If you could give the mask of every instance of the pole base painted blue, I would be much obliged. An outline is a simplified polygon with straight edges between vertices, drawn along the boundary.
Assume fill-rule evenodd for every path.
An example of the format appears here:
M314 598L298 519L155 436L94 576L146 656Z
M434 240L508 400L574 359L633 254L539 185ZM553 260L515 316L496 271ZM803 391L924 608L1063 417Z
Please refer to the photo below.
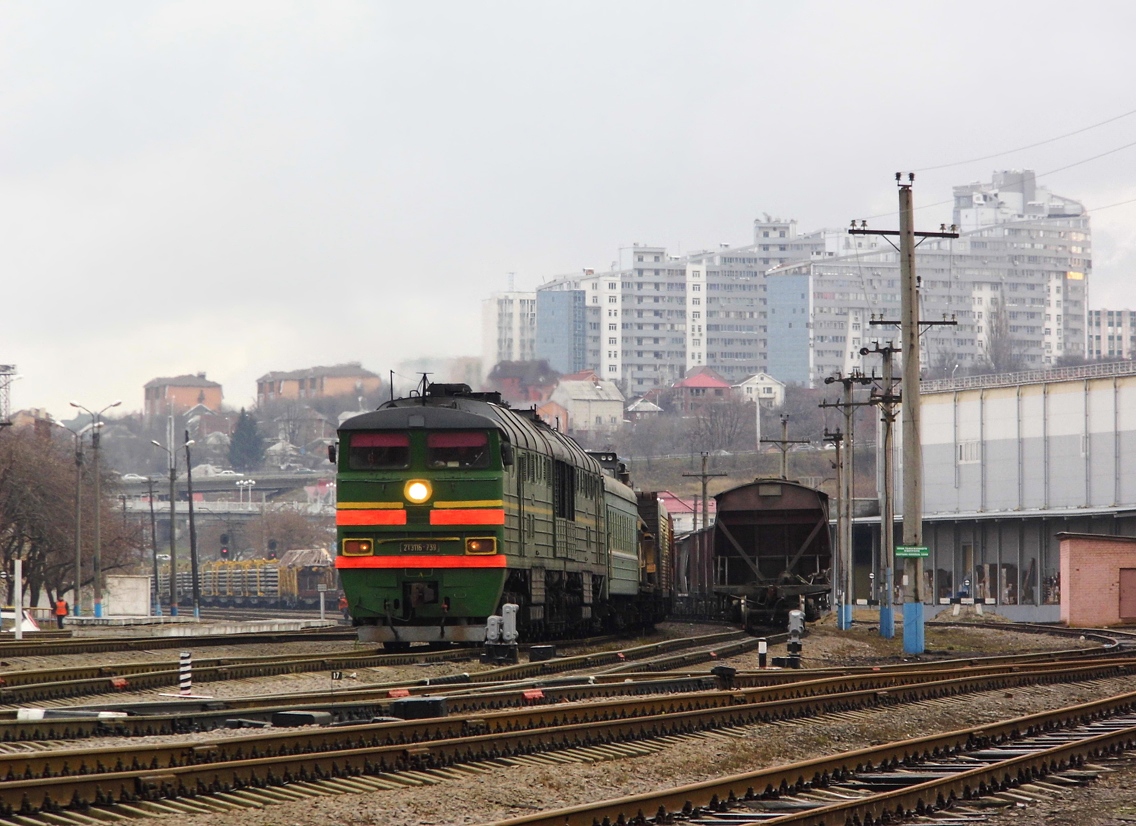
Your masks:
M176 605L171 605L170 612L170 617L174 617L178 616L178 609Z
M103 615L101 602L95 602L94 607L94 618L101 618Z
M851 605L842 605L838 607L838 630L851 630L853 623L853 617L852 615L853 609Z
M81 615L81 607L77 604L72 607L72 612L73 616L77 617Z
M158 617L162 616L161 603L155 602L152 606L152 615Z
M925 646L924 621L924 606L922 602L904 603L903 610L904 627L903 640L904 645L903 649L905 654L924 654Z
M199 620L200 618L200 609L198 606L194 606L194 607L193 611L195 620Z
M880 636L886 639L892 639L895 635L895 631L894 610L892 605L888 604L881 604L880 609Z

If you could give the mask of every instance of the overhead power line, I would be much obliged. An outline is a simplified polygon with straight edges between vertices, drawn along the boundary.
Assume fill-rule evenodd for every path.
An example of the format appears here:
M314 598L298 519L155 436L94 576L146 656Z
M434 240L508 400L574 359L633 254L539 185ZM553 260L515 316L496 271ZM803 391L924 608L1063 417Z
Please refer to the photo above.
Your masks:
M1054 137L1027 145L975 158L932 166L914 170L917 173L939 170L983 161L1039 147L1083 133L1136 114L1136 110L1132 110L1100 122Z

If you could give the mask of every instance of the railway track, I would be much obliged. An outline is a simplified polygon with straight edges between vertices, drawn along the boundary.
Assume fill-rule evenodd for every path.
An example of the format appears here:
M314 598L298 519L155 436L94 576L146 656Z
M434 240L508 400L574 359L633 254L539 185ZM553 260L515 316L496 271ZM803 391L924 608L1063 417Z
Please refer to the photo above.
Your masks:
M496 668L475 672L346 688L329 683L328 689L305 694L267 695L223 700L183 699L131 703L107 698L92 707L77 707L73 719L58 719L66 714L65 699L121 682L123 688L173 685L178 675L171 664L155 672L150 664L132 664L130 676L93 676L84 670L69 681L45 679L53 674L26 672L23 685L0 686L0 699L54 704L52 720L17 720L15 705L0 711L0 741L74 739L104 735L146 735L206 730L225 725L234 717L263 722L280 710L328 711L337 723L365 720L388 713L392 696L446 693L458 709L472 711L604 696L699 690L715 685L742 690L795 682L821 694L833 689L814 687L833 683L845 690L853 683L836 679L859 674L895 675L923 671L931 677L965 667L973 674L1109 657L1116 647L1077 648L1064 651L811 671L771 670L738 673L727 667L712 676L704 672L672 672L696 662L721 662L752 649L759 641L729 632ZM314 653L287 660L199 661L197 673L204 679L235 679L274 674L434 662L470 655L459 651L393 655L368 653L337 658ZM92 718L95 710L122 712L132 716L111 722ZM555 679L559 673L586 671L587 678Z
M1065 667L927 680L918 672L915 683L881 689L878 682L863 683L857 690L812 695L813 688L789 689L802 696L772 700L759 692L741 693L733 690L520 709L491 713L233 737L187 743L145 744L96 749L54 749L46 752L0 755L0 814L8 818L39 813L55 816L65 809L152 804L167 807L185 798L195 805L205 796L239 796L253 789L286 789L316 781L354 785L357 791L373 781L391 782L388 776L448 771L472 763L589 749L610 755L650 752L651 744L700 732L952 696L965 692L1060 681L1097 679L1127 673L1127 667L1103 663L1074 663ZM1092 715L1132 711L1136 706L1136 694L1096 704ZM986 727L983 737L997 743L1002 729ZM710 807L712 798L693 798L692 810ZM535 822L592 822L578 819ZM865 680L878 680L880 675L861 675ZM787 788L804 782L796 778ZM830 769L820 777L835 776Z
M499 821L493 826L595 826L599 824L652 822L744 825L754 823L801 826L841 823L875 824L900 821L915 816L945 824L982 821L981 811L972 805L989 795L1009 795L1009 801L1029 801L1046 784L1078 784L1094 775L1083 770L1087 763L1136 748L1136 693L943 734L911 739L667 790ZM950 817L934 817L949 810Z
M0 706L57 700L104 692L172 687L178 684L179 670L176 661L108 664L0 672ZM357 653L328 654L324 653L194 659L193 678L202 682L249 678L318 671L339 671L434 662L466 661L477 655L475 649L414 650L409 653L390 654L372 646ZM470 681L517 679L579 668L621 663L660 656L681 649L732 642L742 647L756 645L741 632L730 631L698 637L673 639L629 648L508 666L471 675Z

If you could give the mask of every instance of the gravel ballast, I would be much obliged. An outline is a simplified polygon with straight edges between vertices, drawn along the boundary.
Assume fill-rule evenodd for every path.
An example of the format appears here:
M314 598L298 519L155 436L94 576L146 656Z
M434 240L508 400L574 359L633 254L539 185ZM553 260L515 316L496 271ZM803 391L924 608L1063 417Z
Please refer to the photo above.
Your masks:
M546 766L495 766L489 771L419 787L371 793L329 795L296 802L206 816L173 816L132 821L140 826L175 823L193 826L310 826L315 822L349 826L413 824L478 824L591 801L669 787L890 741L957 729L1130 691L1136 688L1130 679L1112 679L1080 684L1029 687L818 718L750 727L739 733L688 738L648 757ZM1090 643L1042 635L1018 634L1004 627L982 625L944 627L927 624L927 660L1066 648ZM870 625L840 632L822 625L812 629L804 642L804 663L811 667L903 662L902 639L882 640ZM1116 819L1092 819L1102 812L1136 811L1136 796L1115 774L1089 789L1068 793L1068 810L1080 826L1120 822ZM299 674L281 678L203 684L194 687L223 697L239 686L239 693L328 690L327 674ZM1061 823L1063 801L1056 798L1036 806L996 814L990 823L1031 822ZM672 624L663 629L668 636L690 636L710 630L696 625ZM1107 801L1090 813L1076 806L1082 795L1096 795ZM738 670L757 668L757 653L728 660ZM412 674L443 673L443 669L407 666ZM375 682L406 678L383 672ZM783 646L771 646L770 655L783 654Z

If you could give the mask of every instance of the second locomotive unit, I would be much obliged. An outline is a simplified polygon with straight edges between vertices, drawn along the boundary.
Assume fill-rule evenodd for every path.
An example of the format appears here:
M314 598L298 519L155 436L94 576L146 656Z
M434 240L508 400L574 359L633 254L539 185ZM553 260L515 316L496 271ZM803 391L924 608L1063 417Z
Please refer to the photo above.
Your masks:
M396 650L415 642L482 642L487 619L507 603L519 605L518 627L523 639L546 639L647 625L666 616L668 587L657 574L671 565L658 541L646 542L635 493L573 440L546 425L531 411L515 411L502 404L497 393L473 393L467 385L431 384L417 396L389 401L377 410L348 419L339 429L337 456L337 567L360 640L379 641ZM645 547L654 558L642 558Z

